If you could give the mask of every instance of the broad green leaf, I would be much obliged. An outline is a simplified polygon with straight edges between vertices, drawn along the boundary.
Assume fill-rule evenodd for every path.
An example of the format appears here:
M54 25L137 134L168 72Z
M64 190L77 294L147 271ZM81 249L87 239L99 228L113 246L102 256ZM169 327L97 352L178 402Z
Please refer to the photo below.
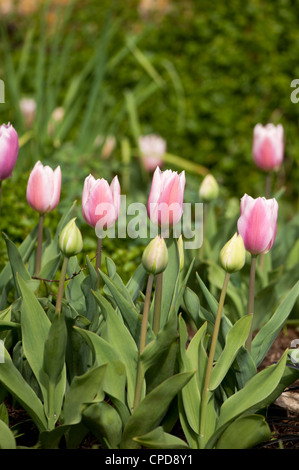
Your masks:
M88 429L95 435L105 448L112 449L117 449L121 440L122 432L122 422L120 417L116 410L112 406L105 402L89 405L83 412L83 422Z
M27 412L39 429L41 431L47 429L47 424L42 403L32 389L25 380L13 363L8 352L4 349L4 362L0 364L0 382L2 382L4 386L14 397Z
M105 282L122 314L123 318L129 329L136 343L139 344L139 339L142 320L142 316L138 313L135 306L133 306L131 300L130 302L125 298L120 289L113 280L111 280L104 272L100 271L101 276ZM148 325L148 340L154 339L154 334Z
M184 292L184 301L186 308L187 312L190 316L198 329L200 327L202 323L200 316L200 301L196 293L188 287L187 286Z
M107 369L107 364L98 366L88 370L85 374L74 378L70 385L69 389L66 395L63 410L63 424L78 424L81 420L81 414L87 404L91 404L94 400L101 401L104 399L104 395L103 391L105 376Z
M10 263L7 263L0 275L0 290L1 294L0 303L0 308L4 308L6 301L7 296L10 289L11 285L13 285L13 280L12 282L13 277ZM38 230L38 226L37 225L25 239L19 247L18 250L24 263L27 262L34 248L36 243Z
M147 393L148 393L169 377L173 375L177 372L177 354L178 350L177 337L177 315L173 307L168 320L168 321L159 331L156 338L147 345L141 356L141 362L145 375Z
M97 292L94 292L95 298L101 307L102 312L105 317L105 326L103 329L102 336L115 350L124 363L126 370L128 393L128 403L131 410L133 406L135 394L136 378L138 359L138 349L136 344L122 320L116 313L108 301L102 295Z
M217 442L216 449L249 449L254 447L264 441L269 441L271 437L271 432L264 416L258 415L245 415L247 416L240 417L227 427Z
M140 403L128 421L124 429L120 448L129 449L139 448L141 446L132 440L134 437L141 436L158 427L162 419L166 413L169 406L172 401L191 378L195 372L187 372L185 373L177 374L169 378L149 393Z
M62 438L69 429L71 425L61 425L59 426L58 426L54 429L50 431L44 431L40 433L39 438L39 442L41 445L42 449L59 449L59 444Z
M50 321L35 295L28 286L26 282L18 275L18 282L22 297L21 318L22 337L24 352L30 366L41 388L45 402L47 400L47 381L43 372L44 348L49 332L51 325Z
M244 344L248 336L251 326L252 316L247 315L237 321L229 331L226 337L226 341L225 346L212 371L211 378L210 387L209 387L211 391L216 389L220 384L228 371L236 356L239 350Z
M214 323L217 313L218 306L218 302L215 298L209 291L202 280L201 279L197 272L196 276L199 283L202 291L210 309L214 317ZM232 326L232 325L229 319L223 314L222 315L221 324L219 334L219 340L224 343L224 340L228 332Z
M95 362L98 366L107 364L107 373L105 378L104 391L110 395L125 403L126 389L125 391L126 383L126 369L122 359L114 347L112 346L105 340L93 332L76 327L73 329L82 336L92 350Z
M134 302L136 301L139 296L141 291L142 291L147 277L147 273L142 264L140 264L128 282L126 286L127 290L133 301Z
M49 331L49 333L44 346L43 363L43 369L48 376L50 382L51 382L56 386L59 381L64 368L65 362L65 356L67 337L67 332L64 315L63 313L55 313Z
M205 364L198 364L199 354L199 350L201 342L205 334L207 325L205 324L199 329L186 350L187 335L187 331L185 323L182 317L180 315L179 322L180 344L180 371L183 372L190 370L196 370L197 372L190 380L182 390L181 392L182 402L184 409L184 414L189 426L198 436L199 432L199 425L200 407L201 399L199 379L198 369L203 366L205 369Z
M273 315L270 319L260 330L252 341L252 345L251 354L254 359L257 366L262 362L265 356L281 330L291 311L299 295L299 280L290 291L281 303Z
M14 436L12 432L7 425L1 419L0 421L0 437L1 435L0 444L0 449L5 450L3 449L9 450L16 449L16 442Z
M248 414L252 414L258 411L272 402L273 393L278 386L283 375L285 368L287 356L287 351L286 351L279 362L272 366L267 367L250 379L244 387L244 388L232 395L225 401L221 407L217 428L207 444L207 448L212 448L219 437L224 431L227 426L244 413Z
M75 272L77 274L69 281L65 290L65 296L67 300L78 313L84 316L86 311L85 299L84 295L82 291L81 286L85 278L85 276L81 270L81 268L77 261L77 257L75 255L69 259L67 270L68 277L72 277Z
M0 420L2 420L5 424L9 425L9 417L7 409L4 403L1 403L0 408Z
M31 276L24 263L21 255L18 249L14 243L4 234L6 244L12 272L16 289L20 296L19 286L17 280L17 275L21 276L24 280L28 282L32 289L36 289L39 285L39 281L33 280L32 281Z
M142 436L134 437L133 440L146 448L153 449L189 449L188 444L181 439L175 436L168 433L164 432L162 427L157 427L157 428Z

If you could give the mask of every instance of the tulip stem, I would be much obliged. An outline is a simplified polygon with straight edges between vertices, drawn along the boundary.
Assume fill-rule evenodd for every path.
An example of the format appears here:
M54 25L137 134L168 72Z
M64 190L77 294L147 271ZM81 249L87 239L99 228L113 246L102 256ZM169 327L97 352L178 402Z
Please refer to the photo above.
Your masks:
M133 409L135 410L138 405L139 405L141 398L142 387L144 375L143 372L140 357L146 345L146 339L148 323L149 312L151 296L152 289L153 285L154 275L150 274L148 278L146 293L144 304L140 337L140 341L138 357L138 364L136 384L134 404Z
M55 311L56 313L60 313L61 312L62 296L63 298L64 287L67 269L69 259L66 257L64 257L64 259L61 271L59 285L57 297L56 302L56 307Z
M257 256L252 254L251 261L250 277L249 286L248 308L248 315L251 315L251 326L250 330L245 346L249 353L251 352L251 346L253 330L253 324L254 306L255 284L255 275Z
M204 444L206 417L208 398L211 376L216 348L219 332L223 308L227 289L230 277L230 273L226 272L221 293L218 306L215 322L212 338L209 354L207 368L206 367L205 380L202 395L201 405L200 426L200 438L203 444Z
M97 240L97 244L96 263L96 267L95 265L97 276L97 289L99 289L100 285L100 276L99 269L101 269L102 248L102 238L98 238Z
M160 326L161 309L162 293L163 275L163 271L156 276L155 302L154 308L154 312L153 331L156 336L159 332Z
M43 231L44 215L40 213L39 217L38 236L37 244L36 261L35 272L35 276L38 276L41 268L42 252L43 235Z
M1 212L1 207L2 193L2 180L0 180L0 210Z

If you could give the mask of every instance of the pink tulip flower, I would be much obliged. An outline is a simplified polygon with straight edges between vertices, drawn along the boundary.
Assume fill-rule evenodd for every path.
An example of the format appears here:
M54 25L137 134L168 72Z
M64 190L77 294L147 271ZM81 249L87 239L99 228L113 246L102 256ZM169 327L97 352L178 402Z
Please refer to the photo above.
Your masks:
M55 209L59 202L61 189L61 170L59 165L54 171L48 166L44 166L39 160L35 165L29 177L26 194L28 203L31 207L42 215Z
M10 124L2 124L0 127L0 181L1 181L10 177L15 166L17 160L19 149L19 144L18 135L14 127Z
M121 190L117 175L114 177L110 185L108 183L104 178L96 180L91 174L85 179L82 197L82 213L84 218L89 225L93 227L97 227L99 229L105 229L113 225L116 221L118 219L120 207L120 194Z
M284 156L284 131L282 125L280 124L276 126L270 123L265 126L258 124L254 127L253 146L253 156L255 164L264 171L269 171L277 169L282 163Z
M162 172L158 166L154 173L149 197L147 207L149 219L157 225L164 226L173 226L179 222L183 213L183 202L185 183L185 173L184 171L179 174L171 170L167 170Z
M166 152L166 141L158 135L151 134L153 135L141 136L139 139L139 147L141 154L142 159L142 163L144 167L148 172L153 172L159 165L159 167L163 166L164 162L163 157Z
M255 255L269 252L274 243L277 229L278 203L275 198L266 200L264 197L258 197L256 200L246 194L241 198L240 216L237 224L239 233L243 239L246 250Z

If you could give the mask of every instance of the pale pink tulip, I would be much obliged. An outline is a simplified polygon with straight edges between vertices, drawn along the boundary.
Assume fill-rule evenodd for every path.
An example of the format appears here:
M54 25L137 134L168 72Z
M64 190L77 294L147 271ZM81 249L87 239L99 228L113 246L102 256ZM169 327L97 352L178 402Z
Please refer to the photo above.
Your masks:
M276 126L270 123L265 126L258 124L254 127L253 144L253 156L255 164L264 171L271 171L279 168L283 161L284 155L284 131L282 125L280 124Z
M114 177L110 185L108 183L104 178L100 179L95 179L91 174L85 179L82 196L82 213L84 218L89 225L93 227L97 227L99 229L104 229L113 225L116 221L118 217L120 208L120 194L121 190L117 175Z
M48 165L44 166L39 160L35 165L29 177L26 194L29 205L35 210L41 214L45 214L55 209L59 202L61 189L61 170L59 165L54 171Z
M243 239L246 250L255 255L269 252L274 243L277 229L278 203L275 199L266 199L263 197L258 197L256 200L246 194L241 198L240 217L237 224L239 233Z
M154 173L149 197L147 207L149 217L152 222L158 225L165 226L173 226L179 222L183 213L183 203L185 184L185 171L179 174L171 170L167 170L162 172L158 166Z
M19 144L18 135L14 127L10 124L2 124L0 127L0 181L4 180L11 176L13 170L15 166L17 160L19 149Z
M166 141L158 135L152 134L153 135L141 136L139 139L139 147L141 154L141 160L144 167L147 171L151 172L155 170L157 166L161 167L164 163L163 157L166 152Z

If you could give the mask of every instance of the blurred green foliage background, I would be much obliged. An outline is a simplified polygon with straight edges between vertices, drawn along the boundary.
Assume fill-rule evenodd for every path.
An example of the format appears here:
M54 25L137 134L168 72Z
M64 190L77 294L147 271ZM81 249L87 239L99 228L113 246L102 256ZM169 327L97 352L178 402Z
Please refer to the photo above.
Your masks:
M286 187L282 200L283 220L289 220L298 210L299 143L298 134L299 105L291 101L291 81L299 76L299 21L297 0L278 0L271 2L264 0L213 2L206 0L158 0L150 2L131 0L83 0L56 6L56 2L42 2L44 7L25 15L19 13L17 8L7 15L1 15L1 51L0 76L6 84L6 103L0 106L0 122L13 122L23 142L17 166L11 179L4 182L1 221L1 229L16 241L37 222L37 217L25 201L26 185L30 170L38 159L53 166L61 164L63 177L62 201L57 210L50 214L46 223L50 226L74 199L78 199L78 217L81 222L87 250L95 250L94 231L82 223L80 201L84 178L91 172L96 176L111 179L114 174L119 173L123 189L131 199L146 203L152 176L144 174L136 157L136 142L138 134L156 133L166 139L168 152L203 166L213 173L221 186L220 211L233 206L238 212L238 202L245 192L256 197L265 193L265 174L255 167L251 152L253 127L258 123L282 123L285 130L285 160L282 169L275 177L274 192ZM24 96L32 96L39 102L36 122L32 133L25 129L17 102ZM54 108L66 104L69 118L60 136L47 136L47 123ZM116 136L116 146L109 160L100 159L101 150L93 145L97 134ZM203 176L188 171L185 201L198 201L198 188ZM107 242L106 249L123 260L129 244L137 245L134 241L120 241L117 247ZM130 144L131 151L129 164L122 151L124 141ZM132 269L132 260L124 259L123 269ZM5 247L1 241L1 258L5 260ZM153 4L153 9L142 10L142 5ZM179 170L184 169L170 163L166 166Z

